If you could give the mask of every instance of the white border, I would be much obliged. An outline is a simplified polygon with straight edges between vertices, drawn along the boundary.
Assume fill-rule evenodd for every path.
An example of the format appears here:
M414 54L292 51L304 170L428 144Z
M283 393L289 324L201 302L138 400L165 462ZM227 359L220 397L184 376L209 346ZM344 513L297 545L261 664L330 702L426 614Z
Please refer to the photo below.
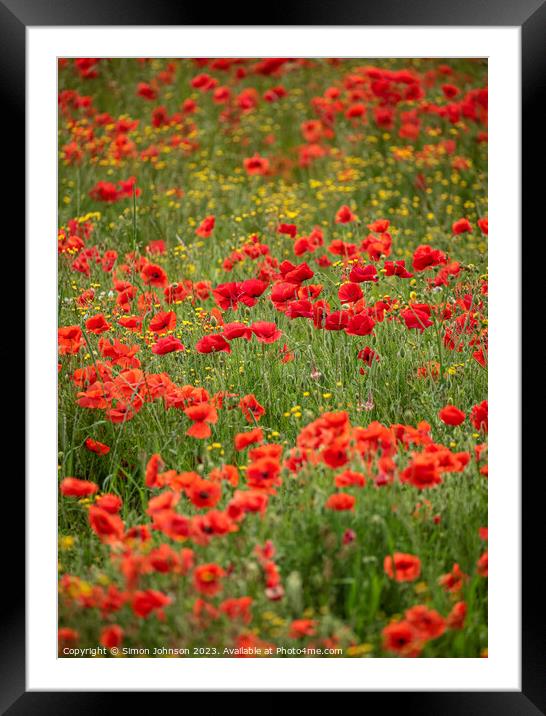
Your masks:
M243 689L482 690L520 690L520 398L519 389L520 361L520 28L369 28L266 27L64 28L27 27L27 304L28 308L27 537L27 690L239 690ZM490 291L489 401L490 405L489 463L491 468L490 495L489 659L477 659L62 659L56 659L56 480L55 414L56 410L56 255L54 251L56 231L56 57L61 56L208 56L244 56L489 57L489 220L492 236L489 249Z

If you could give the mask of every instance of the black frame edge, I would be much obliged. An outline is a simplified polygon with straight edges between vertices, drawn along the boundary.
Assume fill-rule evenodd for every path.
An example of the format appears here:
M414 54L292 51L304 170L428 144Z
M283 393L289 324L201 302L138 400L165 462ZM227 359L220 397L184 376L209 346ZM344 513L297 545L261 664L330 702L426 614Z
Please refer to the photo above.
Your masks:
M543 46L546 33L546 1L536 8L537 0L484 0L477 9L475 1L461 0L456 9L441 7L440 17L431 0L421 0L404 13L399 0L385 0L372 8L350 7L352 1L346 0L335 8L323 0L321 7L313 8L314 24L344 24L352 11L352 24L388 24L389 15L400 25L434 24L455 25L518 25L522 28L522 233L529 236L543 225L543 182L537 180L543 167L546 148L542 107L546 106L546 53ZM11 139L4 145L5 164L21 181L13 180L8 196L9 207L24 212L24 167L21 162L21 147L25 147L25 30L28 25L195 24L195 14L183 11L178 3L157 0L154 6L142 0L118 1L115 7L107 0L97 0L85 4L60 0L1 0L0 5L0 34L3 46L0 68L0 103L4 110L1 117L5 136ZM542 504L540 498L541 487L528 459L523 457L523 473L530 477L522 487L523 529L522 554L522 692L365 693L366 705L373 699L387 699L392 706L397 699L408 714L440 713L444 716L461 714L533 716L546 713L546 690L544 686L544 610L532 563L542 537ZM25 692L25 671L24 563L20 550L5 550L4 573L10 577L8 604L2 614L2 635L0 711L15 716L38 713L72 714L76 708L82 714L118 712L126 693L72 692ZM526 290L522 297L523 315L538 302L533 293L532 269L536 272L537 256L529 254L529 239L522 247L522 285ZM526 410L526 402L522 404L522 430L523 450L537 441L538 429ZM300 15L295 9L282 17L286 24L306 24L308 14L303 7ZM12 486L14 503L24 507L24 484L18 479ZM522 370L523 390L531 388L532 374ZM530 354L529 330L523 344L523 357ZM19 546L24 545L22 521L18 521ZM150 698L148 693L140 693L139 701ZM494 10L505 5L501 14Z
M523 23L521 35L522 55L522 234L527 239L522 244L522 311L524 332L522 347L522 515L526 515L522 522L522 691L544 713L546 709L545 649L546 639L543 598L537 580L535 556L544 540L541 492L544 488L535 481L536 467L531 463L533 448L539 439L540 421L528 411L530 400L525 399L536 387L530 362L526 372L523 368L523 361L532 357L534 349L531 345L534 320L532 310L538 306L540 288L533 278L542 248L534 238L539 235L543 222L544 193L543 188L544 158L546 154L546 141L544 132L546 97L546 2Z

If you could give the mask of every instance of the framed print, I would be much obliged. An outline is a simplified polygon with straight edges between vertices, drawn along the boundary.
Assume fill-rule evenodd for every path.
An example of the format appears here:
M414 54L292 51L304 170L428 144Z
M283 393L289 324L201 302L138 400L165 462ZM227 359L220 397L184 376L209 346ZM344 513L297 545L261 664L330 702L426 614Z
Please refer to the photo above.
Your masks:
M101 692L362 691L365 699L389 697L416 713L544 713L543 650L535 585L538 531L536 481L523 479L522 448L537 426L522 410L521 376L523 235L541 204L531 171L541 159L540 103L544 81L544 4L508 5L491 1L480 6L340 7L305 19L292 7L281 25L206 25L174 5L2 2L4 114L10 167L20 167L24 141L26 160L27 409L25 505L26 555L10 542L10 609L4 613L3 708L10 714L107 708Z

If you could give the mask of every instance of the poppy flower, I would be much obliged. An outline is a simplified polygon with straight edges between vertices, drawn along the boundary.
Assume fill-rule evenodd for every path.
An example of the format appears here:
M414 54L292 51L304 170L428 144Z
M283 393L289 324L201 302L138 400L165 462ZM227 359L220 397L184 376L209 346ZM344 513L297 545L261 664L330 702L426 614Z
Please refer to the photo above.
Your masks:
M159 355L164 355L173 352L179 351L183 351L184 347L181 341L177 338L173 336L166 336L159 339L152 345L151 349L154 354Z
M366 483L365 475L351 470L346 470L335 475L335 485L338 487L344 487L351 486L364 487Z
M159 487L163 485L159 476L159 471L163 468L164 464L160 455L156 453L157 454L152 455L146 466L145 473L145 485L150 488Z
M202 238L209 238L211 235L215 225L215 216L211 215L204 218L201 222L199 226L195 231L196 235Z
M325 508L337 511L344 511L353 510L356 500L355 496L341 492L330 495L325 504Z
M433 324L432 320L430 318L431 313L429 307L424 304L413 304L407 309L403 310L400 314L404 321L407 328L410 329L415 329L422 332Z
M287 235L291 237L291 238L295 238L297 232L297 228L295 224L291 224L281 223L277 228L278 233Z
M401 482L408 482L417 488L421 490L434 487L442 482L442 479L439 468L439 457L433 453L422 453L414 455L406 468L401 472L400 476Z
M98 491L99 487L96 483L71 477L67 477L61 481L60 486L61 493L66 497L70 496L73 497L87 497L93 495Z
M226 464L220 467L214 469L209 474L209 480L224 480L234 487L238 486L239 479L239 475L237 467L233 465ZM249 434L255 432L251 430Z
M247 485L253 489L262 489L274 492L274 488L282 483L280 476L279 478L281 467L278 460L270 457L262 457L254 460L247 468L246 473Z
M58 329L58 334L59 354L64 355L78 353L82 345L84 345L84 340L81 328L78 326L66 326Z
M218 414L216 410L210 403L202 402L184 409L185 415L194 422L191 427L186 431L186 435L200 439L204 439L210 437L211 433L210 424L215 424L218 419Z
M457 235L468 232L472 232L472 227L469 221L465 218L461 218L452 224L452 234Z
M79 632L77 630L67 627L63 627L58 629L58 638L59 650L61 654L64 647L72 646L78 643L80 636Z
M463 629L467 612L467 604L463 601L458 601L452 608L446 620L446 626L450 629Z
M108 493L98 496L95 501L95 505L99 507L107 512L111 514L117 514L120 510L123 503L122 499L118 496L113 494Z
M167 274L161 266L149 263L147 263L143 268L140 275L144 284L156 287L161 287L163 288L167 286L168 282Z
M159 335L175 329L177 321L176 314L173 310L169 312L159 312L153 316L149 323L149 330Z
M488 577L488 553L486 550L480 557L477 563L477 572L480 576L484 577Z
M249 176L260 175L265 175L269 172L270 166L269 160L257 154L252 157L244 159L243 164L246 171Z
M208 480L198 479L193 482L187 491L188 497L194 506L198 508L212 508L220 501L222 492L221 483Z
M447 263L447 258L445 254L438 249L434 249L428 245L420 245L415 251L413 255L413 259L412 263L413 267L416 271L423 271L429 268L431 268L443 263Z
M234 438L235 450L240 451L252 444L259 443L263 441L263 432L261 428L255 428L255 429L242 433L235 434L235 440Z
M148 617L152 612L156 611L159 618L161 618L163 608L171 603L171 598L158 590L150 589L143 591L138 591L134 594L131 605L134 613L138 616L144 618Z
M423 605L417 605L405 611L405 618L414 628L418 634L420 639L426 641L440 637L446 631L446 621L436 610L430 609Z
M366 313L361 313L352 317L348 322L345 328L347 335L363 336L372 334L376 322Z
M470 418L472 424L476 430L482 430L487 433L488 431L488 401L484 400L483 402L474 406L471 411Z
M348 311L335 311L326 316L324 324L324 328L327 330L340 331L345 329L349 324L350 319L350 315Z
M368 230L372 231L372 232L381 234L387 231L390 225L390 221L386 219L379 219L367 225Z
M414 275L407 271L404 260L400 260L396 261L385 261L384 267L386 276L396 276L400 278L412 278Z
M282 336L282 331L278 329L275 323L263 321L256 321L250 327L250 329L259 342L268 344L276 341Z
M455 563L451 571L441 576L438 580L438 584L446 591L453 593L459 593L468 577L462 571L459 565Z
M350 282L348 283L342 284L338 291L338 297L341 303L354 303L358 301L363 297L363 293L361 288L355 283Z
M384 570L388 577L398 582L414 581L420 576L421 570L421 561L417 556L405 553L396 552L392 555L387 555L384 559Z
M383 630L383 647L385 651L392 652L404 657L413 657L418 656L422 649L422 645L419 639L418 634L412 625L407 621L399 621L388 625Z
M336 213L335 218L335 223L339 223L344 224L353 222L357 220L357 216L351 211L350 207L346 205L342 205Z
M110 330L111 326L107 321L102 313L94 316L86 320L86 329L90 332L97 335Z
M99 642L104 648L110 649L120 646L123 640L124 633L122 628L118 625L111 625L113 626L104 627L100 633Z
M252 619L251 608L253 601L252 597L247 596L236 598L230 598L223 601L220 605L219 610L224 614L232 621L240 621L246 624L250 623Z
M355 264L351 270L349 277L350 281L355 283L370 282L378 282L377 270L375 266L371 265L367 265Z
M314 272L313 271L306 262L296 265L295 265L288 261L284 261L279 267L284 281L289 283L300 284L314 276Z
M225 339L222 334L213 334L211 335L206 335L197 342L195 347L197 352L206 354L210 353L223 352L231 353L231 349L228 342Z
M486 217L478 219L478 225L481 231L486 235L488 235L488 218Z
M461 425L464 421L466 417L465 413L459 409L452 405L448 405L441 409L438 414L439 418L447 425L456 426Z
M313 636L316 632L316 621L311 619L296 619L291 622L288 635L291 639L299 639L308 636Z
M213 596L222 590L222 578L226 576L225 570L215 563L208 563L196 567L193 574L193 583L196 590L200 593L209 596Z
M239 405L247 422L252 423L259 420L265 413L265 409L257 400L254 394L249 394L240 399Z
M233 340L237 338L243 338L247 341L251 339L252 332L251 328L242 323L232 322L233 323L224 324L223 329L222 335L225 339L229 341Z
M89 522L92 529L99 537L103 541L121 540L124 532L124 524L120 517L116 514L111 514L105 510L92 504L89 508Z
M97 454L98 455L104 455L110 452L110 447L105 444L95 440L89 437L85 441L85 446L88 450Z

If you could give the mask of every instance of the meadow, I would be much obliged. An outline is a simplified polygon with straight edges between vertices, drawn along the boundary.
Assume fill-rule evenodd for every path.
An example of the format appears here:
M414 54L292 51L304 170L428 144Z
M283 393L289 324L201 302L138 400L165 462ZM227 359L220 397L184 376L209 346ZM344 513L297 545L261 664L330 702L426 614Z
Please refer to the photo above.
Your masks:
M487 64L483 60L371 59L77 59L59 61L58 402L59 656L308 657L486 657L487 651Z

